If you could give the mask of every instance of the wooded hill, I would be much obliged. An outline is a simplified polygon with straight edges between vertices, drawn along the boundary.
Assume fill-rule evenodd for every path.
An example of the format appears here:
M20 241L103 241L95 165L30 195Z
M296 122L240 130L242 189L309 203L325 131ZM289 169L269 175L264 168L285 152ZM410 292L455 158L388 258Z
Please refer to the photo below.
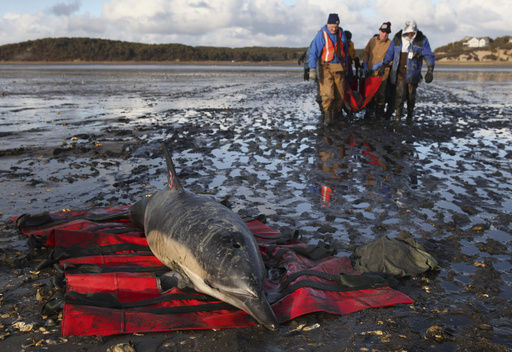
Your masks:
M88 62L101 61L105 62L128 61L246 61L252 62L273 61L297 61L298 57L308 48L266 47L250 47L238 48L216 47L195 47L179 44L145 44L110 40L87 38L46 38L36 40L0 46L0 61L18 62L25 61L33 62L37 61L48 62Z
M489 45L483 47L471 48L464 45L468 38L465 38L459 41L451 43L441 47L437 48L434 52L437 60L445 59L446 60L454 60L463 57L467 57L469 62L472 57L473 60L492 61L509 61L510 57L509 53L512 48L512 42L510 42L511 36L506 36L502 37L499 37L495 39L489 38ZM478 55L484 52L484 55Z

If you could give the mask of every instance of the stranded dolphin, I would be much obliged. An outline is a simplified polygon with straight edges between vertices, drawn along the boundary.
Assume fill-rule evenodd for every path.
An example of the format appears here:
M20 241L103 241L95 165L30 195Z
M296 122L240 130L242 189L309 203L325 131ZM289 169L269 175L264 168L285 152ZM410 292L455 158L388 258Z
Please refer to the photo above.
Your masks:
M185 191L177 177L174 165L165 145L164 147L168 172L168 186L153 195L134 204L129 210L131 220L143 227L150 247L155 256L168 267L189 279L195 290L219 299L247 312L261 324L272 330L278 329L278 323L274 313L268 302L263 289L263 282L266 272L259 248L250 230L243 220L228 208L210 198Z

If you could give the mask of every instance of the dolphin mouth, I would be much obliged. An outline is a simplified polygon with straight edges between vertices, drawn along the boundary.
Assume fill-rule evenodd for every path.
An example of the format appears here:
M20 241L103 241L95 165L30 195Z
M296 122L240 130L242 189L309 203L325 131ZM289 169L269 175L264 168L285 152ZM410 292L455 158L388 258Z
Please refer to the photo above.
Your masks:
M244 310L246 312L260 324L270 330L275 331L279 330L279 323L277 319L273 310L264 294L256 297L251 295L246 295L232 295L231 297L240 309Z
M260 324L273 331L278 331L279 323L268 301L264 291L258 294L254 291L240 290L235 290L235 291L219 287L215 287L210 283L208 279L203 279L203 283L209 288L211 289L210 294L215 297L240 309L246 312Z

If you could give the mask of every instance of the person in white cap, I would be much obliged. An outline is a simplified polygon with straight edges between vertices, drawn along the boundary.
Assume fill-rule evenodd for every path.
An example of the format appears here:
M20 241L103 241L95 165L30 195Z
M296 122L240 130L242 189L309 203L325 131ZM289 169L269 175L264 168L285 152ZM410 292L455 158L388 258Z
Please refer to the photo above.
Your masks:
M394 37L384 57L383 64L379 70L379 75L384 75L386 67L393 61L390 77L391 83L396 84L395 117L395 121L400 122L404 105L407 100L407 122L412 122L413 112L415 104L416 92L417 87L422 77L421 72L423 61L425 59L428 69L424 79L426 83L432 82L435 63L435 58L427 38L422 32L417 29L417 25L415 19L410 19L405 22L404 29L398 32Z

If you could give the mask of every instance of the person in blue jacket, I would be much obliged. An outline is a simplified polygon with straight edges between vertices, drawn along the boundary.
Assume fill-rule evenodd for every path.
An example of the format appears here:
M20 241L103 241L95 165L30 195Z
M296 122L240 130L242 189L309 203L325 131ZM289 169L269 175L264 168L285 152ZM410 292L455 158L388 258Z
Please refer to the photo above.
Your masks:
M333 13L328 16L327 24L321 28L311 43L309 55L309 73L310 77L314 82L317 78L317 64L318 66L318 74L319 88L324 116L324 122L325 126L329 126L333 124L336 116L343 113L346 80L349 67L348 43L345 33L339 26L339 16Z
M421 72L424 59L428 68L425 78L426 83L432 82L435 63L435 58L427 38L422 32L417 29L417 25L414 19L410 19L405 22L404 29L397 33L390 44L383 60L383 64L379 70L379 75L384 75L386 66L387 68L392 60L393 62L390 74L391 83L396 85L395 118L395 122L400 122L404 105L407 100L407 122L412 122L413 111L415 106L416 92L418 84L422 78Z

